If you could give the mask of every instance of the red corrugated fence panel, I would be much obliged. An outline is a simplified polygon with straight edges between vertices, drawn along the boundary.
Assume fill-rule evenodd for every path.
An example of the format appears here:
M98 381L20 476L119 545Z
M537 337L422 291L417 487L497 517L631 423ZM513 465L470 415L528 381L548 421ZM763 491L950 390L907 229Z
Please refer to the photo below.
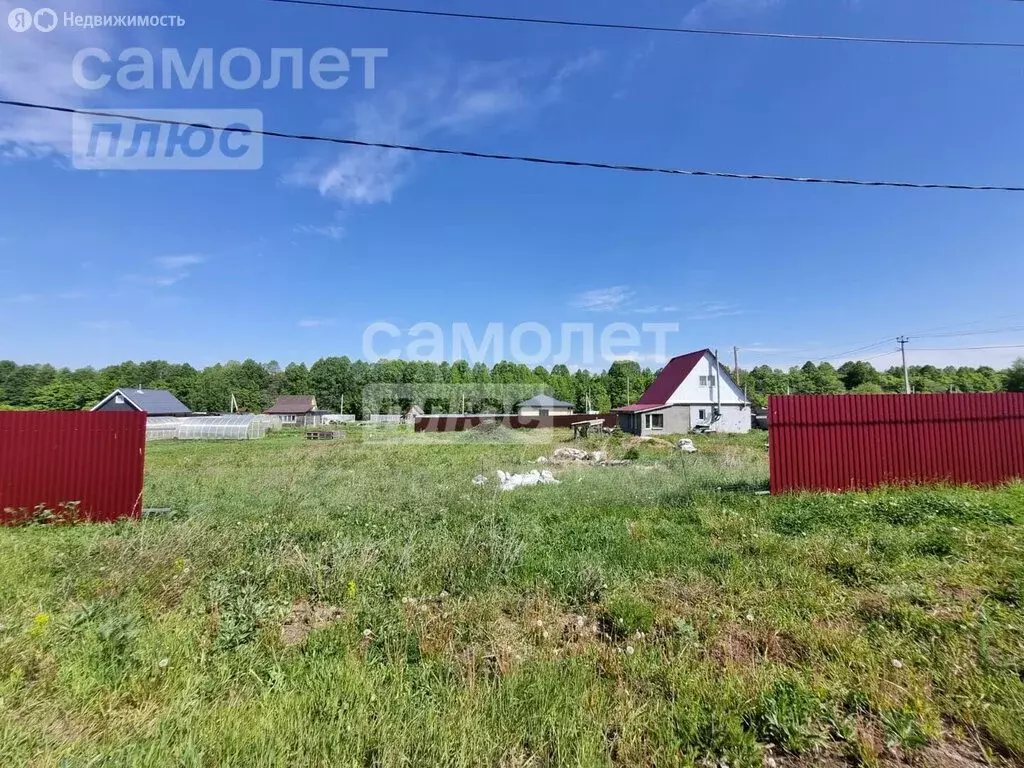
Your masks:
M0 510L31 511L41 505L52 511L77 501L80 515L94 521L109 521L141 515L145 452L146 414L138 412L0 412ZM9 521L12 515L6 514L2 518Z
M803 490L834 491L874 487L879 485L942 482L981 485L996 484L1024 476L1024 393L998 393L990 394L894 395L819 395L773 396L769 400L771 487L773 493Z

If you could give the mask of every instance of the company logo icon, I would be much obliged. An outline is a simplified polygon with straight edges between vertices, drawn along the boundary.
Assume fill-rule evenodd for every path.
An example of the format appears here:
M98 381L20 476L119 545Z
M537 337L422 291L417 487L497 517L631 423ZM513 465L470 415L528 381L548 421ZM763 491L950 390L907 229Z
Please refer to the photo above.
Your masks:
M51 32L56 28L58 21L57 15L55 11L49 8L42 8L35 13L33 19L36 29L42 32Z
M49 8L42 8L34 13L24 8L15 8L8 13L8 25L15 32L25 32L34 27L40 32L51 32L58 26L58 18L56 12Z
M23 8L15 8L8 14L8 23L11 29L16 32L24 32L31 28L33 24L32 16L31 12Z

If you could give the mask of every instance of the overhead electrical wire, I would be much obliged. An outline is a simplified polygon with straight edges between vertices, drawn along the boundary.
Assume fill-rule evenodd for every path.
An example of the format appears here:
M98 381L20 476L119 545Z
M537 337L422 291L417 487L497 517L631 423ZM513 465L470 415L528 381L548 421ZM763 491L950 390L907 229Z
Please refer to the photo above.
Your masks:
M967 331L940 333L924 334L918 334L912 337L920 339L939 338L947 338L1005 333L1017 332L1024 331L1024 326L1014 326L1012 327L980 330L976 331Z
M961 322L923 329L906 335L916 338L920 338L926 334L942 332L960 329L967 327L993 323L998 321L1013 320L1024 317L1024 313L1017 312L1006 315L1004 315L994 318L980 319L968 322Z
M893 343L893 339L886 339L872 344L836 354L823 357L816 358L816 362L825 362L862 352L870 351L882 346Z
M1013 344L1011 345L993 345L983 346L961 347L922 348L915 347L912 351L919 352L954 351L986 350L1009 349L1024 349L1024 344Z
M518 162L531 164L640 173L742 180L751 180L864 187L913 189L936 189L962 191L983 191L1024 192L1023 186L977 185L945 183L931 183L776 175L632 165L590 161L581 161L532 156L482 152L458 149L379 142L348 138L255 129L158 118L127 113L94 110L5 99L0 99L0 106L125 120L261 136L366 148L388 149L437 155Z
M334 9L466 20L610 30L618 30L725 37L836 42L917 46L971 47L1024 49L1024 42L868 37L818 34L785 33L647 25L589 21L530 16L529 17L371 5L321 0L265 0L273 3Z

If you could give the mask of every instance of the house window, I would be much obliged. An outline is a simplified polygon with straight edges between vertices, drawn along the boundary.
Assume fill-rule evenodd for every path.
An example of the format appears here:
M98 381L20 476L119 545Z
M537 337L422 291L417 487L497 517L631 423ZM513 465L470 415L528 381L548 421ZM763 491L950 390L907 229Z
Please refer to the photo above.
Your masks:
M700 386L712 386L712 387L716 385L716 378L713 374L709 376L700 376L699 378Z
M659 430L664 429L664 414L657 413L653 414L648 413L644 415L644 424L646 429Z
M119 395L115 395L114 402L119 405L124 404L124 400L123 396Z
M547 409L540 409L539 414L541 417L545 417L549 416L549 410Z
M698 412L698 420L703 421L707 419L707 413L706 409L699 409Z
M296 417L293 413L292 415L282 415L281 418L283 423L296 423Z

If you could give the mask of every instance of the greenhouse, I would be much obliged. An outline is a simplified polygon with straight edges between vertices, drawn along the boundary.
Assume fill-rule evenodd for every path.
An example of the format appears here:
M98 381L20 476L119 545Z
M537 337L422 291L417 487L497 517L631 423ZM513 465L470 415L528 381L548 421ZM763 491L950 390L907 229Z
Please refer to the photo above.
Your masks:
M263 438L268 430L280 429L281 423L278 417L256 414L233 414L224 416L166 417L152 417L147 420L147 441L174 439L183 440L246 440Z

